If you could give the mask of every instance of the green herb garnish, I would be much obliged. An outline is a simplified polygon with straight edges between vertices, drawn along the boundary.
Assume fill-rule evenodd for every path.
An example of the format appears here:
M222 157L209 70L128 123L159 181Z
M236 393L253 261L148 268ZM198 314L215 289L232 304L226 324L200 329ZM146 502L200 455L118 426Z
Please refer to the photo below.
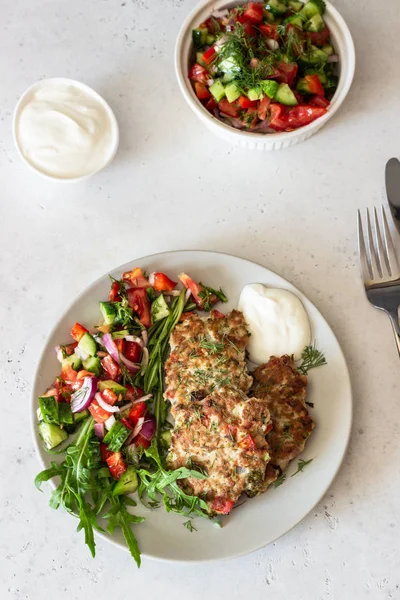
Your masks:
M291 477L292 477L301 472L302 472L306 465L310 464L313 460L314 459L307 460L309 461L304 461L303 459L299 459L298 462L298 468L296 472L291 475Z
M298 369L301 372L306 375L309 370L328 364L322 352L317 349L315 343L306 347L301 354L302 362Z
M183 523L183 526L187 528L190 532L197 531L197 530L193 525L190 519L189 520Z
M286 479L287 475L284 473L282 473L273 483L274 488L276 488L283 484Z

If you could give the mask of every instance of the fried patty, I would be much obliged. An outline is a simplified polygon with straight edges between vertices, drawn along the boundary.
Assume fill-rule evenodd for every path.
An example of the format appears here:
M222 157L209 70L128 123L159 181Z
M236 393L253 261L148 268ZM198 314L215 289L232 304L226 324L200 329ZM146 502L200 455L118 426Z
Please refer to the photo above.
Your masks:
M307 383L307 377L299 372L296 368L292 358L286 355L281 357L271 357L267 363L257 368L252 374L254 381L250 392L264 401L270 412L273 425L272 430L267 434L266 439L269 446L270 463L265 482L265 488L287 467L288 463L304 450L305 444L314 427L314 423L308 412L305 403Z

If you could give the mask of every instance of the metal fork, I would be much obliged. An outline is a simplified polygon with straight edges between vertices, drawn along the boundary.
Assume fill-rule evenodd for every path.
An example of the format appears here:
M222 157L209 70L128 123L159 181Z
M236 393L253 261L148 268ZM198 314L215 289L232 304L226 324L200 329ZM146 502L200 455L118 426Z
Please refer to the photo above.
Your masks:
M393 245L384 208L381 205L381 217L382 225L380 225L376 208L373 209L373 220L374 224L372 228L369 210L366 211L366 233L364 237L361 214L358 210L358 242L362 276L367 297L371 304L375 307L386 312L389 316L393 327L398 350L400 356L400 335L399 316L400 294L400 272Z

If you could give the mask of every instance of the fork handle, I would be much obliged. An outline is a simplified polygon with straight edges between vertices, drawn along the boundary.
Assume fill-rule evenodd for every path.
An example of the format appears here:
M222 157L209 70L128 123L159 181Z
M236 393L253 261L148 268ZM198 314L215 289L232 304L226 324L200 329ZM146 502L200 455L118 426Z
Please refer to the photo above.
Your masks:
M399 354L400 356L400 328L398 310L390 310L392 311L388 311L388 312L392 325L395 336L396 341Z

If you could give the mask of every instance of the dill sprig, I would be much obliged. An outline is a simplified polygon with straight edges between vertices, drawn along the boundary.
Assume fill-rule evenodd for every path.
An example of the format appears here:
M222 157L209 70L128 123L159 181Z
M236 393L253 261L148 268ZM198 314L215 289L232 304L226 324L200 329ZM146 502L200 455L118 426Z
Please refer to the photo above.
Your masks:
M307 460L309 461L302 460L304 459L299 459L298 462L298 468L296 472L291 475L291 477L295 476L297 474L302 472L306 466L312 462L314 460L312 459Z
M303 351L301 355L302 362L298 368L305 376L311 369L319 367L327 364L324 354L316 348L315 341L314 344L308 345Z

